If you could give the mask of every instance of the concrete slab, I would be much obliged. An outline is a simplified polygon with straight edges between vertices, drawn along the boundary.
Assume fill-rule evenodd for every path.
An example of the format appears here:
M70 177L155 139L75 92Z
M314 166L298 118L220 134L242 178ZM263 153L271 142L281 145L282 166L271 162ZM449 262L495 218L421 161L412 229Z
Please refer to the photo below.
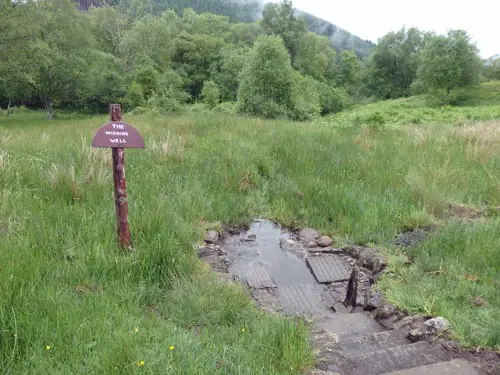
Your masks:
M376 351L359 356L359 357L348 359L345 374L343 375L356 375L367 374L376 375L388 373L392 371L399 371L407 369L412 369L419 366L424 366L440 362L444 360L444 356L438 347L432 346L425 342L419 342L414 344L400 346L383 350ZM426 374L424 371L418 374Z
M353 336L349 334L341 334L338 338L340 349L345 356L349 358L357 357L371 352L412 344L406 337L406 332L394 330L392 331L386 331L363 336Z
M386 375L453 375L480 375L471 364L467 362L460 360L453 360L448 362L443 362L431 365L418 367L406 370L398 371L385 374Z
M383 331L383 327L374 320L373 320L371 316L361 313L351 313L347 314L337 314L322 320L316 321L316 331L325 331L339 335L343 334L350 335L367 335Z
M273 288L277 286L268 271L263 267L259 266L255 266L250 268L243 277L243 279L249 287L256 289Z
M292 284L288 285L278 285L278 295L284 312L290 314L310 314L314 315L322 313L327 309L323 306L322 297L322 289L320 286L311 284Z
M351 272L340 256L334 255L328 255L326 256L311 256L306 259L306 261L313 273L319 283L325 283L332 282L345 281L349 279Z

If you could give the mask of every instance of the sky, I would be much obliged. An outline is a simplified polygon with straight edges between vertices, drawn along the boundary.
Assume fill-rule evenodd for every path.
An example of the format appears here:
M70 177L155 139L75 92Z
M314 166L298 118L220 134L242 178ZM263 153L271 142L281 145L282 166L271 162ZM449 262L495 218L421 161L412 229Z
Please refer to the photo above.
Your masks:
M468 32L479 49L481 57L487 58L500 53L500 31L498 26L500 22L500 0L293 0L294 7L329 21L338 26L362 38L375 42L389 32L399 30L404 26L409 27L416 27L425 31L433 31L439 33L445 33L450 29L462 29Z

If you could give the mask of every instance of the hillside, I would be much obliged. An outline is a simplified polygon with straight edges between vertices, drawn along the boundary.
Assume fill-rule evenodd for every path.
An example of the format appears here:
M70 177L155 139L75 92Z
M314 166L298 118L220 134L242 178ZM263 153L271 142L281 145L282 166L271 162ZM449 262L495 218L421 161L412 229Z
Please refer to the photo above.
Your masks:
M182 14L185 8L192 8L198 13L203 13L207 12L226 16L235 22L253 22L261 18L262 9L264 3L258 0L241 0L237 1L233 0L151 0L151 8L156 15L168 9L172 9L178 14ZM370 41L363 40L357 36L309 13L297 10L297 15L304 20L309 30L318 34L329 37L332 45L337 51L346 50L354 50L360 59L368 56L375 45ZM121 3L131 6L134 4L129 1L113 0L75 0L79 4L81 10L86 10L91 6L99 6L103 4L115 5Z

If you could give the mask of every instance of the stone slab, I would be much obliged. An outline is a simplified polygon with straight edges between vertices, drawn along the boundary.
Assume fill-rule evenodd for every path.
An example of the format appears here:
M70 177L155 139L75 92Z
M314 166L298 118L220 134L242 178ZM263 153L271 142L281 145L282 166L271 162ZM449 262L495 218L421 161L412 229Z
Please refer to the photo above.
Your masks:
M399 371L388 373L384 375L387 375L453 375L479 375L479 374L470 363L460 360L453 360L448 362L441 362L436 364L425 366Z
M260 266L250 268L243 277L243 279L248 286L255 289L273 288L277 286L269 273L265 268Z
M351 272L340 257L336 255L330 255L326 256L312 256L307 258L306 261L313 273L319 283L323 283L344 281L349 280Z
M343 334L356 335L367 335L383 331L383 327L374 320L368 315L361 313L349 313L347 314L337 314L325 319L316 322L316 331L324 331L339 335Z
M319 286L310 284L291 284L287 285L278 285L278 295L284 312L290 314L316 314L324 312L327 309L323 306L322 295L322 290Z
M411 344L411 342L407 339L404 331L399 331L395 330L393 331L385 331L363 336L355 336L348 334L339 335L339 346L345 356L350 358L357 357L364 354L375 351Z
M414 368L420 366L424 366L440 362L444 359L444 355L439 349L425 342L419 342L414 344L400 346L383 350L371 352L354 358L348 359L346 370L344 375L355 375L366 374L377 375ZM426 374L423 371L418 374Z

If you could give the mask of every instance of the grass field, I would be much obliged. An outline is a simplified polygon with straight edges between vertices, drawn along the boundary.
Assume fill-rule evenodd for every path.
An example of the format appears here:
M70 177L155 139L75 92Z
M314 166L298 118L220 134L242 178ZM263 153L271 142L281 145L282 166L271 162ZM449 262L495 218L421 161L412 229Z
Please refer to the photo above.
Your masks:
M386 277L381 284L390 300L409 310L444 315L454 323L456 336L467 345L500 348L499 294L500 266L500 106L429 109L418 105L418 98L369 105L311 123L268 121L217 114L190 114L169 117L125 116L124 120L135 125L145 135L146 150L126 150L126 165L131 230L136 251L130 255L116 250L110 151L92 149L89 144L96 129L108 120L105 116L62 115L50 124L39 111L0 117L0 370L3 374L160 374L294 374L313 364L305 326L257 312L243 289L221 284L197 262L193 244L201 241L206 226L216 222L242 226L256 216L267 216L291 227L312 226L334 237L338 243L378 244L391 258L394 277ZM430 239L406 254L389 244L396 234L406 230L434 225L438 229ZM455 208L481 214L479 219L467 220ZM474 306L472 298L480 296L484 306ZM402 262L407 256L414 260L410 266ZM396 117L410 113L414 120Z

